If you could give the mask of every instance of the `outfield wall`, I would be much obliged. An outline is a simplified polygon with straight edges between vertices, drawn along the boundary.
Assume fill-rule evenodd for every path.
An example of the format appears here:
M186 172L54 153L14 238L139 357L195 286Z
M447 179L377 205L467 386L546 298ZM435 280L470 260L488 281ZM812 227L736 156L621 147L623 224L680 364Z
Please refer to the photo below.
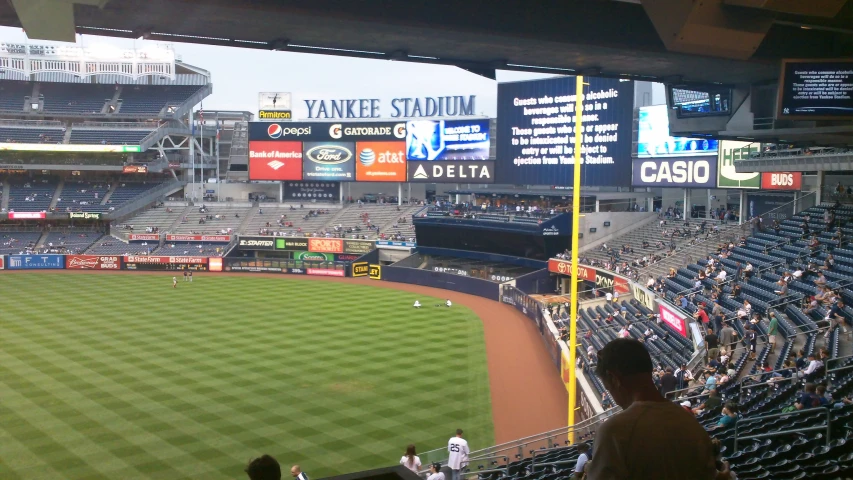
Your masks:
M456 291L495 300L499 300L499 290L500 284L487 280L428 270L392 265L382 267L382 280L393 282L412 284Z

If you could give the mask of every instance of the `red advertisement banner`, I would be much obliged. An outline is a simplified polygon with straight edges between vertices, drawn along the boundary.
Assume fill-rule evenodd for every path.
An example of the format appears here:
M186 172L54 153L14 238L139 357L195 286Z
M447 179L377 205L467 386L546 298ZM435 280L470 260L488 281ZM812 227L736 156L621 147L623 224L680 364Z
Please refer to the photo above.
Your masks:
M328 269L316 268L307 268L307 275L327 276L344 277L346 272L343 270Z
M4 270L5 268L5 257L2 255L0 255L0 270Z
M662 303L659 303L659 309L660 319L671 326L683 336L688 337L686 323L682 315L680 315L666 306Z
M191 235L169 234L166 237L166 241L171 242L210 242L227 243L231 241L231 235Z
M145 165L138 165L136 166L124 166L122 172L123 173L148 173L148 167Z
M613 277L614 283L614 291L620 294L628 294L630 291L628 280L625 278L614 275Z
M209 271L214 272L219 272L223 271L223 259L220 257L210 257L208 263L209 267Z
M340 239L318 238L308 238L308 248L310 252L329 253L344 253L344 240Z
M129 234L128 239L130 241L160 241L160 234Z
M144 264L208 264L208 257L176 256L124 256L123 258L125 263Z
M46 219L46 213L44 212L8 212L8 219Z
M552 258L548 263L548 268L549 272L570 276L571 274L571 262L564 260ZM580 279L595 282L596 280L596 271L595 269L579 265L578 268L578 275Z
M272 181L291 180L302 180L302 142L276 141L250 141L249 146L249 180L268 180Z
M761 188L768 190L786 190L799 191L802 186L802 172L768 172L761 174Z
M121 266L121 257L117 256L78 255L66 255L66 269L73 269L108 270L119 270Z

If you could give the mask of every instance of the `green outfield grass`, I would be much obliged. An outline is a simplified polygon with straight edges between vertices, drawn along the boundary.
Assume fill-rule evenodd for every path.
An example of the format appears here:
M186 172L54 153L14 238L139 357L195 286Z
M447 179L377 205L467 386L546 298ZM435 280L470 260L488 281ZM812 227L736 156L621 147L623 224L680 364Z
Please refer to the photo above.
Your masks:
M420 451L443 446L457 427L464 428L473 450L494 443L482 322L463 306L436 308L437 299L376 287L295 279L199 274L193 283L171 287L171 274L131 275L31 273L0 275L3 302L0 316L0 479L164 479L241 479L246 461L265 452L277 458L285 469L297 462L314 478L396 464L408 443L416 443ZM426 306L418 311L410 307L417 297Z

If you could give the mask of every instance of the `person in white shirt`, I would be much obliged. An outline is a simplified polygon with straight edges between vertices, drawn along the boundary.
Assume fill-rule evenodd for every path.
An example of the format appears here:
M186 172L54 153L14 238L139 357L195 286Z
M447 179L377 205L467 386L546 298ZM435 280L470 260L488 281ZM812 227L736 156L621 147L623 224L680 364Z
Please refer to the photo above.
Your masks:
M579 479L583 478L584 472L584 468L589 460L588 453L589 447L586 443L582 443L578 445L577 450L580 454L577 460L574 470L574 478Z
M623 327L618 333L618 336L621 338L627 338L631 335L630 334L627 328Z
M726 270L723 270L721 269L716 278L716 280L720 283L721 283L725 282L727 274Z
M597 430L595 440L595 454L587 473L587 480L659 480L714 479L718 475L709 435L696 420L692 413L664 398L655 385L652 377L653 365L649 353L640 342L630 339L617 339L608 343L599 353L599 361L595 371L614 400L624 410L608 418ZM678 452L673 455L662 452Z
M427 480L445 480L445 475L440 471L442 466L438 463L434 463L430 465L430 474L427 478Z
M421 304L420 304L419 300L416 300L413 305L414 308L421 308Z
M452 304L451 300L447 299L446 302L446 306L451 308Z
M801 279L803 274L803 270L799 268L797 268L792 274L793 279L798 280L800 280Z
M608 303L612 302L613 298L613 294L611 292L607 292L605 296Z
M291 475L294 479L299 480L309 480L309 478L307 474L303 472L302 471L300 466L298 465L293 465L291 469Z
M405 455L401 458L400 463L402 465L413 472L413 473L417 474L421 467L421 462L420 458L416 454L416 450L415 445L411 444L407 446Z
M456 436L450 438L448 442L448 448L449 456L447 465L451 470L451 480L460 480L460 471L467 465L468 461L469 448L466 440L462 438L463 433L463 429L456 429Z

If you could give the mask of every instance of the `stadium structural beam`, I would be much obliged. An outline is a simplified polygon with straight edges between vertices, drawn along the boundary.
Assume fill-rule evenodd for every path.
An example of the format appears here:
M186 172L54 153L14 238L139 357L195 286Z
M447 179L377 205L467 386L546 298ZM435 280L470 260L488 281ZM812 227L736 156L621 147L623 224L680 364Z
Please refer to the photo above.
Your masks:
M571 270L571 284L570 295L571 307L569 345L569 369L570 375L568 405L568 426L572 427L575 423L575 414L577 390L576 368L577 330L577 321L579 308L578 301L578 273L579 225L581 194L581 156L582 136L583 94L584 80L582 75L577 75L576 80L576 92L574 134L574 168L572 204ZM575 444L575 436L573 428L568 434L568 440L570 444Z

